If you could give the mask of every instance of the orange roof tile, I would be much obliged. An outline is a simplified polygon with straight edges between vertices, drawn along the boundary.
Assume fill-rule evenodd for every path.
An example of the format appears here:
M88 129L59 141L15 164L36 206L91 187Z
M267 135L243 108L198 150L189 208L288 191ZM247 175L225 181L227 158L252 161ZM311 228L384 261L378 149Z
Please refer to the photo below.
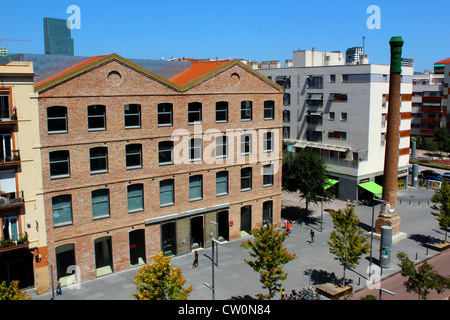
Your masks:
M434 63L436 64L445 64L450 63L450 58L446 58L448 59L441 60L437 62Z
M230 61L231 60L220 60L222 61L217 61L195 62L191 62L191 67L187 70L181 73L170 79L170 81L180 86L182 86L203 75Z
M90 63L105 57L105 55L101 55L103 56L95 56L87 59L81 62L54 75L37 83L34 84L35 87L43 84L51 80L61 76L79 68Z

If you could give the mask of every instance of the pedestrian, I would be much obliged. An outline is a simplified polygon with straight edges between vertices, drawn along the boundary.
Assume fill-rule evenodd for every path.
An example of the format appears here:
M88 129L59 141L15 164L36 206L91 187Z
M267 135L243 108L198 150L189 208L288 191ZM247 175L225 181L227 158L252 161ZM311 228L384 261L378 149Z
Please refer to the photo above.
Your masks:
M192 267L198 268L199 263L198 260L198 253L199 252L195 251L193 265Z
M310 232L310 236L311 238L310 243L314 243L314 232L312 228Z
M294 300L296 300L297 296L297 292L293 289L291 292L291 298Z
M288 236L291 232L291 222L289 219L287 222L287 230Z
M285 292L284 289L285 288L282 288L281 295L281 300L286 300L286 296L287 297Z
M58 278L57 286L56 290L56 294L58 295L62 295L61 282Z

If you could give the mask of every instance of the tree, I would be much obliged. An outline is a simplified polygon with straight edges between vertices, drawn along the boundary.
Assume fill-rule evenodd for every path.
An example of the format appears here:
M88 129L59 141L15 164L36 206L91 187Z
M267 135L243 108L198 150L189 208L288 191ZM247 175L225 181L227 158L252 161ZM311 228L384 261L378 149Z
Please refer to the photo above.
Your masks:
M419 295L419 299L426 300L431 290L436 290L441 295L446 289L450 289L450 279L442 276L426 261L416 269L413 263L404 252L399 252L397 256L401 262L398 264L401 268L401 273L403 277L409 278L403 283L408 293L412 292Z
M186 300L193 289L191 285L189 288L184 289L183 286L187 280L182 275L181 269L173 268L170 263L171 257L164 257L162 253L152 255L153 263L151 264L147 264L140 268L136 274L134 283L137 287L138 293L133 293L131 296L139 300Z
M433 136L434 141L437 143L438 148L439 152L440 150L441 156L443 151L447 151L449 150L450 142L450 138L446 128L444 127L439 127L434 131Z
M433 203L431 207L432 211L431 213L439 223L440 228L445 231L444 240L444 244L447 240L447 232L450 225L450 185L447 181L443 181L440 188L437 190L435 192L431 199Z
M3 281L0 285L0 300L31 300L31 296L30 298L24 291L19 291L19 281L15 280L11 281L10 285L7 285L6 281Z
M327 185L328 176L324 160L316 153L308 149L303 149L294 154L290 153L283 157L282 174L282 189L289 192L300 192L300 196L306 201L306 209L308 209L309 202L317 203L320 199L316 196L323 196L326 200L332 197L331 192L324 187Z
M266 295L260 295L259 298L262 299L268 298L269 299L273 298L275 294L281 290L281 281L286 280L287 274L283 271L282 266L292 260L298 257L294 254L289 254L283 244L283 243L287 235L286 231L275 229L273 225L269 223L265 226L261 226L252 230L251 233L254 237L253 241L249 240L246 241L241 244L242 247L248 250L251 257L256 258L255 261L243 260L255 271L260 274L260 280L263 289L268 289L269 293Z
M330 209L330 214L333 220L334 228L330 236L330 240L327 242L330 247L329 251L336 256L335 259L338 260L343 268L343 288L345 285L345 270L348 268L355 268L359 263L360 257L368 252L371 247L363 233L363 231L359 226L359 220L354 212L354 208L350 207L343 211L341 210L335 211Z
M433 160L433 156L435 152L439 150L439 146L437 142L433 140L425 140L424 145L425 143L425 148L430 154L431 152L431 157Z

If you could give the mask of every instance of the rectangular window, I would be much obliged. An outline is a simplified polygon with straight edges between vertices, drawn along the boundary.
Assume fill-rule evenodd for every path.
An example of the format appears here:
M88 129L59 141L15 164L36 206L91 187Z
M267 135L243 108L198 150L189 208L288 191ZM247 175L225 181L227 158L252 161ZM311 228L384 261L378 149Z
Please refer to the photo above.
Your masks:
M217 136L215 142L216 140L216 158L223 158L227 157L228 153L227 136L225 135L221 136Z
M267 201L263 203L263 225L272 224L273 222L273 201Z
M126 104L124 107L124 114L125 120L124 118L125 124L125 128L140 128L141 126L141 105L139 104Z
M336 75L334 74L330 74L329 82L332 83L334 83L336 80Z
M272 100L266 100L268 101L264 101L264 120L274 120L275 116L275 112L274 110L275 106L275 102Z
M252 101L242 101L241 104L241 121L251 121L252 119Z
M106 130L106 107L103 105L92 105L88 106L88 130L92 131L101 130Z
M216 102L216 123L224 123L228 122L228 102L224 101L218 101L220 102Z
M129 144L131 145L126 145L126 167L127 169L131 169L142 168L142 145L140 144Z
M202 139L200 138L193 138L195 139L190 139L189 144L189 160L192 161L201 161L202 159Z
M96 147L90 149L90 169L91 173L99 173L108 172L107 148L105 147Z
M216 195L223 195L228 194L228 171L221 171L216 173Z
M263 166L263 185L264 187L273 185L274 174L273 173L273 165L270 164L268 165Z
M346 132L336 131L332 131L328 132L328 138L333 139L337 139L346 140L347 134L346 136Z
M271 132L267 132L263 134L263 151L266 152L272 152L273 150L273 133Z
M284 126L283 127L283 138L285 138L289 139L290 137L290 127Z
M347 121L347 113L343 112L341 114L341 121Z
M189 179L189 197L190 201L202 199L202 175L194 175L196 176L191 176Z
M128 212L140 211L144 209L143 188L143 184L135 184L127 186L127 192L128 208Z
M192 102L188 104L188 124L198 124L202 122L202 104L199 102Z
M61 151L54 151L49 153L50 173L51 178L55 178L68 177L70 176L69 153L69 151L63 150Z
M251 190L252 186L252 168L245 168L241 169L241 191Z
M308 88L311 89L322 89L323 87L323 76L321 75L317 76L308 76L308 82L307 80Z
M7 90L0 90L0 118L4 120L10 120L10 96L10 92L7 88Z
M71 224L73 223L72 218L72 212L71 195L63 195L59 196L52 197L52 209L53 223L55 227L60 226Z
M160 191L159 189L160 197L160 206L169 205L175 204L174 203L174 179L166 179L168 180L164 180L160 181Z
M171 103L161 103L159 104L158 105L158 126L171 126L172 124L172 118L173 118L172 114L173 110L173 104Z
M47 125L48 133L63 133L67 132L67 108L63 106L55 106L47 108Z
M335 120L335 112L329 112L329 115L328 120L333 121Z
M92 191L91 195L92 201L92 215L94 219L99 218L109 217L110 215L109 191L109 190L110 189L102 189L98 190Z
M160 165L173 164L173 141L163 141L158 143L159 150L158 151L159 163Z
M252 152L252 135L250 134L244 134L246 135L241 135L241 155L250 155Z

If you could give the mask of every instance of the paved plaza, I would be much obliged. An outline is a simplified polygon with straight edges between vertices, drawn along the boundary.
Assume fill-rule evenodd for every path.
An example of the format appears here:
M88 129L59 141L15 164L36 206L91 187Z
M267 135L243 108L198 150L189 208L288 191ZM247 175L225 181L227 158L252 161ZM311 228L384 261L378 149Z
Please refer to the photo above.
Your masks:
M309 206L311 211L308 215L304 209L304 205L295 194L283 193L283 216L293 220L292 233L285 241L288 252L297 254L297 258L285 265L284 269L288 275L282 287L288 292L329 282L339 283L343 275L342 267L329 251L328 240L333 227L328 209L342 209L347 206L346 202L338 200L324 204L323 220L321 224L321 204ZM434 218L430 213L429 200L433 194L432 190L408 187L408 189L398 192L399 205L398 213L401 218L401 232L405 232L407 237L394 243L392 249L391 267L383 269L382 276L386 277L399 271L397 253L403 250L412 260L421 261L439 253L426 249L421 243L443 239L443 234ZM245 258L250 258L247 250L239 245L250 237L246 237L220 245L218 252L218 266L214 268L215 300L236 299L253 299L259 293L264 292L259 281L259 275L243 262ZM81 283L78 288L71 289L64 287L62 296L57 296L55 300L115 300L132 299L131 294L137 290L132 280L137 269L132 269ZM173 257L171 262L174 267L180 268L187 280L186 286L192 285L195 289L188 298L196 300L210 300L213 292L204 283L212 284L212 264L205 254L211 256L211 248L199 251L199 268L192 268L193 253ZM346 270L346 278L356 291L366 286L364 277L368 277L369 254L361 258L359 266L353 271ZM372 207L357 204L355 211L361 222L361 227L367 231L371 230ZM373 262L377 263L379 256L380 240L373 239ZM47 300L52 298L51 292L40 295L33 295L33 300ZM311 227L315 232L315 241L311 244L309 235ZM374 207L375 219L379 212L380 205Z

